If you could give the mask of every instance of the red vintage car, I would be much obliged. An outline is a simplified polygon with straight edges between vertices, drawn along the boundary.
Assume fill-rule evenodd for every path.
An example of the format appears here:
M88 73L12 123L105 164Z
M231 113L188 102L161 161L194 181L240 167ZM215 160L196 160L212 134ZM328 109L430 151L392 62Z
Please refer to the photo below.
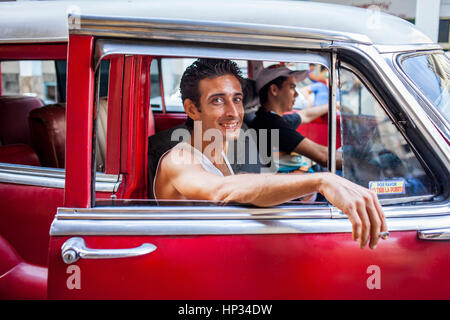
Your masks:
M368 23L372 10L306 2L228 1L221 3L205 1L41 2L0 3L0 65L1 69L0 124L0 299L450 299L450 192L449 62L441 48L403 19L377 13L376 23ZM331 160L338 150L343 154L342 176L377 192L386 215L391 236L374 250L361 250L351 238L351 225L347 216L325 201L293 201L269 209L236 204L224 206L198 201L152 201L149 137L184 122L186 118L178 93L179 78L189 62L198 57L234 59L249 80L258 67L283 62L293 69L305 70L312 65L326 67L330 73L328 117L297 130L328 147ZM258 104L245 106L249 116ZM335 171L333 163L324 170Z

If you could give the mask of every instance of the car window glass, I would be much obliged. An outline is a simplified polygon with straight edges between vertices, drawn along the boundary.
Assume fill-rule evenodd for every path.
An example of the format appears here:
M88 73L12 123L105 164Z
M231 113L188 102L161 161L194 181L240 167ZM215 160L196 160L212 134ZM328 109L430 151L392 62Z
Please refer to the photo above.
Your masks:
M187 58L153 57L149 64L150 82L149 86L151 111L155 114L159 112L173 113L175 112L184 113L179 88L182 75L188 66L197 59ZM161 117L157 116L153 118L156 127L163 123L167 124L169 120L179 120L177 123L173 121L167 128L150 135L147 154L148 164L147 188L146 192L149 205L169 203L181 205L189 205L193 201L165 200L154 202L154 196L152 192L154 180L159 160L172 142L180 142L176 139L172 141L171 129L183 124L186 120L176 115L172 118L168 117ZM255 85L248 84L256 82L258 72L264 67L283 64L292 70L307 71L310 67L310 63L294 63L275 61L260 61L234 60L246 82L243 89L244 93L244 110L248 104L253 106L253 100L257 100L254 105L259 108L259 100ZM247 132L254 129L244 120L243 130L245 130L243 137L245 144L244 152L236 151L238 144L229 143L227 158L234 173L252 173L263 172L259 163L253 163L258 156L257 142L255 137ZM292 172L299 173L314 172L313 165L309 159L296 154L292 156L292 161L279 162L275 163L277 171L281 174ZM310 203L325 204L325 199L316 194L296 198L291 203L312 204ZM120 204L142 203L145 199L134 198L133 202L129 199L115 195L114 202ZM298 82L296 87L300 89L314 82L307 77ZM292 117L292 125L294 130L300 125L300 119ZM111 202L101 199L96 199L96 205L107 205ZM301 101L295 108L309 107L305 101ZM316 63L314 66L319 74L321 65ZM255 98L248 102L249 95ZM325 123L324 137L327 135ZM248 154L253 150L255 154Z
M100 65L99 92L99 99L97 119L97 135L96 158L96 172L105 172L106 139L107 125L108 92L110 62L107 60L103 60Z
M378 102L367 88L355 74L345 69L340 69L340 93L341 113L340 118L343 159L343 176L352 181L375 191L380 198L389 198L411 196L419 196L433 194L434 186L433 181L426 172L408 144L405 139Z
M166 108L166 112L184 112L184 110L181 99L179 88L181 77L186 67L193 63L196 59L185 58L180 59L162 59L161 62L162 77L164 93L164 100Z
M55 61L38 61L29 60L27 61L2 61L1 63L2 95L25 95L38 97L45 104L51 104L60 101L58 98L57 82L55 66Z
M160 60L156 58L152 60L150 67L150 79L151 83L150 92L150 105L153 112L159 112L163 111L162 98L161 93L161 89L160 74L159 70Z
M407 57L401 63L401 67L410 78L419 88L447 121L450 123L450 63L447 57L443 54L424 54Z
M49 60L43 61L33 60L25 61L1 61L1 74L2 94L0 98L0 162L13 164L60 168L64 168L65 164L65 104L58 85L61 78L56 72L55 61Z
M165 111L169 113L178 112L184 112L179 87L181 77L187 66L188 66L196 59L190 58L162 58L160 59L153 59L150 68L151 83L150 94L150 103L153 112L161 112L163 109L163 101L165 105ZM238 65L244 78L248 77L247 66L247 61L235 61ZM162 80L163 95L161 97L161 82Z

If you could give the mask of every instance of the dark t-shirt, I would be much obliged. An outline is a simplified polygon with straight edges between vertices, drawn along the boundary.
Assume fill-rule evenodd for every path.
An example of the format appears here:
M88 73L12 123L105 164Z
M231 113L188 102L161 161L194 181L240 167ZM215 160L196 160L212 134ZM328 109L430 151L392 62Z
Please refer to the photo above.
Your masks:
M271 150L277 150L282 152L291 153L304 138L301 134L296 131L296 129L301 122L301 118L299 114L295 113L287 115L282 117L275 113L267 111L265 108L260 108L256 113L255 117L249 126L257 131L258 143L258 147L261 146L260 140L267 141L267 156L271 156ZM279 135L279 144L275 140L272 144L270 130L272 130L277 128ZM267 136L263 137L264 132L259 129L267 129Z

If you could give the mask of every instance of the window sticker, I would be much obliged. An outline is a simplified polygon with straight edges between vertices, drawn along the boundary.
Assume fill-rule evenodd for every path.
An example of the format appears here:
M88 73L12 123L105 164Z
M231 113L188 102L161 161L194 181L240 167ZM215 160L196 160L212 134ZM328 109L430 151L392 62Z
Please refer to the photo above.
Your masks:
M369 184L369 189L373 191L378 194L404 194L405 192L405 180L401 179L400 180L396 180L376 181L370 181Z

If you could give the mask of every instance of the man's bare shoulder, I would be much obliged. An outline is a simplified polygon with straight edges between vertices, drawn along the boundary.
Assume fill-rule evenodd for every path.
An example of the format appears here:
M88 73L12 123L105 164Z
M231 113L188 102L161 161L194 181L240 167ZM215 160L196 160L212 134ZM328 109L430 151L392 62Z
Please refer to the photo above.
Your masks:
M194 149L189 143L181 142L174 147L165 154L162 158L160 163L161 171L164 172L171 172L181 170L186 170L187 166L192 166L196 167L200 165L200 161L199 157Z

